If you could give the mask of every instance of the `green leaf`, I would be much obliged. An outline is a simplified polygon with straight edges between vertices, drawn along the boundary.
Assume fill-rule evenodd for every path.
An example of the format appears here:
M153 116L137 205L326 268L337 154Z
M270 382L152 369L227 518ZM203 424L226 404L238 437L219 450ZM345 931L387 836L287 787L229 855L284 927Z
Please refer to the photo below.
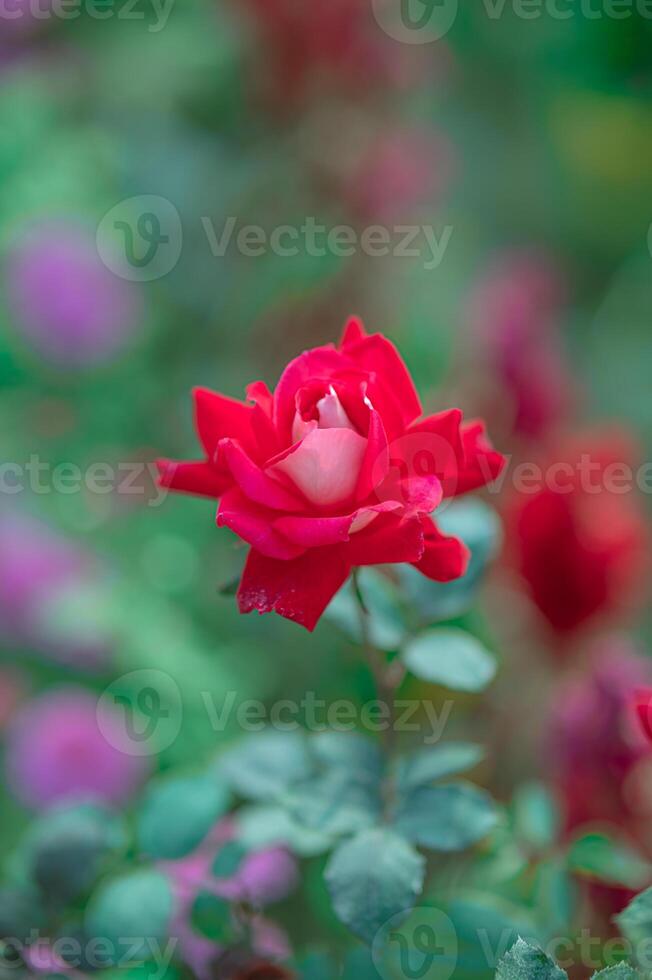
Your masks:
M124 851L127 845L127 836L124 824L116 814L95 805L85 804L78 806L64 806L51 811L32 824L19 849L19 857L25 861L30 876L47 898L65 904L81 896L90 889L110 858Z
M351 773L341 770L332 770L297 787L283 799L292 817L299 823L309 828L334 836L356 833L375 824L379 819L381 811L380 791L356 779L355 771Z
M408 669L420 679L454 690L468 692L478 692L484 689L494 677L496 670L496 665L493 658L477 639L462 630L454 628L442 628L428 631L417 637L408 644L403 653L403 659Z
M241 808L236 815L240 841L249 850L258 850L277 845L284 846L299 857L310 857L322 854L330 850L334 839L328 834L310 829L297 823L287 810L280 806L273 805L269 806L258 805Z
M217 878L230 878L235 875L247 854L246 848L238 841L228 841L219 851L214 860L211 870L212 875Z
M604 834L592 833L577 840L572 844L568 856L569 867L576 872L609 884L622 885L635 890L641 887L649 880L650 864L641 854L625 842L615 840Z
M622 934L632 945L635 951L649 946L652 941L652 887L637 895L634 899L620 914L615 917L615 921Z
M563 857L555 857L554 859L540 862L536 877L533 896L539 918L544 925L548 935L564 935L570 929L576 898L576 883L571 877Z
M514 803L514 813L515 829L517 836L531 847L537 850L542 850L555 843L560 829L560 817L558 808L551 794L542 783L532 782L521 786L515 794Z
M309 745L318 767L343 770L352 777L371 783L377 783L382 776L384 765L383 755L377 742L361 734L332 731L316 733L310 740Z
M363 940L370 943L379 929L392 917L410 908L422 890L425 871L425 859L404 840L390 830L378 828L365 831L340 845L330 858L325 873L325 880L338 918Z
M469 743L451 743L431 748L424 748L400 760L397 769L397 778L400 792L404 793L412 789L474 768L485 757L485 750L480 746Z
M542 950L527 943L520 938L499 963L496 975L496 980L566 980L567 974L556 965Z
M622 963L609 967L594 974L591 980L637 980L638 975L632 967L625 963Z
M383 575L372 569L361 569L358 574L359 587L368 613L369 633L372 644L378 649L386 651L394 651L400 647L407 633L407 627L402 609L400 596L395 586ZM339 591L329 605L326 611L327 618L331 620L357 644L362 642L359 604L351 582Z
M216 774L212 773L175 778L165 778L152 784L145 798L138 820L138 838L140 849L152 857L162 859L176 859L184 856L195 849L218 819L229 808L229 793Z
M480 841L497 825L497 813L495 803L486 792L468 783L460 782L436 787L419 787L401 802L395 821L395 829L409 840L426 848L446 852L460 851Z
M217 943L227 943L232 940L234 932L230 905L227 901L213 894L206 892L199 892L192 906L190 919L193 929L201 935Z
M149 869L142 869L104 883L92 897L86 912L85 930L88 937L100 937L112 944L117 960L128 955L134 960L147 960L152 954L151 944L156 941L163 942L167 936L173 912L173 897L169 881L163 873ZM130 945L125 945L125 937L143 937L139 947L132 940Z
M301 733L287 733L271 730L258 734L249 735L225 753L219 761L219 769L235 791L244 798L256 801L274 800L293 784L309 778L312 773L312 766L305 739Z

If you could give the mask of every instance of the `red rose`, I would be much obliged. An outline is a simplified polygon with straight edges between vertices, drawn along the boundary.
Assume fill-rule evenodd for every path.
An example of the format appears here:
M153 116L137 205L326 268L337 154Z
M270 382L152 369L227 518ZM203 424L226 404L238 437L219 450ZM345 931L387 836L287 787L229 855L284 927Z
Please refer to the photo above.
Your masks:
M512 559L528 587L533 600L552 628L559 634L568 635L600 617L611 617L627 609L639 592L647 552L647 530L635 492L635 471L627 463L632 449L621 440L599 436L575 439L562 445L541 467L541 487L532 493L530 489L517 492L509 509L507 538L512 550ZM627 469L631 477L630 486L626 485Z
M457 578L465 573L469 552L460 540L443 536L430 516L444 498L478 488L498 476L504 458L490 447L480 421L463 425L461 412L454 408L420 420L422 408L409 373L393 345L380 334L367 335L358 320L349 321L340 347L327 346L304 352L286 367L273 395L262 381L248 386L249 405L203 389L195 390L196 427L207 458L199 462L160 462L161 485L179 491L221 498L216 521L252 545L237 596L241 612L276 612L312 630L334 594L346 580L352 567L397 562L411 562L426 576L441 582Z

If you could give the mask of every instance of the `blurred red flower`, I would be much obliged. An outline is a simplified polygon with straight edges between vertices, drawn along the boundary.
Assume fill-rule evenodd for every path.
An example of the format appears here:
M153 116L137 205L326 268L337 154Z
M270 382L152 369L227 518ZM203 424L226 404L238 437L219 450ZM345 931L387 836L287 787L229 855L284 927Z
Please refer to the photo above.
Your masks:
M364 0L333 0L319 5L298 3L293 0L247 0L241 8L251 15L260 40L260 53L256 65L257 79L266 96L285 106L313 97L316 90L342 87L350 93L376 92L378 84L405 86L418 76L425 62L413 49L409 53L382 32L374 18L371 4Z
M553 778L563 797L568 831L587 823L606 822L622 829L631 828L635 816L624 788L629 776L640 761L650 757L650 749L634 722L630 706L636 690L652 680L652 666L645 657L639 656L628 641L609 636L594 647L587 671L566 681L556 694L549 724L550 762Z
M637 689L652 680L652 666L647 658L638 654L627 639L614 636L604 638L591 651L587 670L565 681L557 691L548 724L549 771L563 804L567 833L572 837L591 830L605 831L616 839L626 839L649 854L652 841L649 831L650 809L649 779L652 756L649 744L638 729L631 707ZM596 921L605 926L634 896L634 891L624 886L590 880L583 885Z
M489 445L481 422L462 423L462 413L455 408L421 419L422 408L409 373L394 346L381 334L367 335L357 319L350 320L339 348L331 345L304 352L286 367L273 395L262 381L248 386L249 405L203 389L195 390L196 427L206 455L204 462L160 462L161 485L178 491L221 498L217 520L252 545L237 595L241 612L276 612L311 629L354 566L410 562L429 578L445 582L465 574L469 551L459 539L442 535L430 515L444 499L485 485L499 474L504 458Z
M541 485L517 488L507 508L507 538L511 561L523 579L535 604L558 636L568 636L598 619L614 617L632 607L640 592L640 582L645 569L648 541L646 525L637 497L636 472L630 462L634 454L624 438L599 433L585 438L576 437L563 443L536 469Z

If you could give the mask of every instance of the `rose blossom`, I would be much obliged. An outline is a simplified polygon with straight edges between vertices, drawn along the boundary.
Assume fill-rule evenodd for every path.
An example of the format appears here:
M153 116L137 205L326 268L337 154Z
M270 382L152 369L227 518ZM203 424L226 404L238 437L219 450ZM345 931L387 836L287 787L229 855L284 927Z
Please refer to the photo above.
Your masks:
M631 826L633 816L624 793L624 786L628 776L640 760L650 756L650 749L634 724L630 709L636 690L652 679L652 665L635 651L627 640L611 636L593 647L588 672L574 677L563 684L556 694L549 724L550 763L554 781L564 801L568 830L575 829L579 825L597 821L606 821L617 826Z
M275 612L312 630L331 599L356 566L408 562L432 580L448 581L464 575L470 554L461 540L443 535L430 515L446 498L483 486L497 476L504 458L489 445L481 422L462 423L462 412L453 408L425 418L411 378L395 347L381 334L367 335L357 318L349 321L339 348L329 345L304 352L287 366L273 394L262 381L247 388L250 405L201 388L195 391L196 426L207 458L198 462L160 462L162 487L221 499L216 519L251 545L238 593L240 612Z
M639 655L628 639L615 636L604 639L591 649L588 670L569 679L557 690L547 729L549 772L563 805L567 834L582 834L582 828L611 827L616 836L629 838L650 854L649 820L650 808L646 800L652 754L649 745L637 727L631 708L637 689L652 679L652 665L647 658ZM591 881L585 886L593 911L607 922L633 898L633 893L623 886L608 885Z
M631 454L631 446L607 433L597 433L565 440L541 463L542 484L533 491L517 488L507 509L507 535L511 562L522 578L536 606L559 638L568 638L581 628L594 624L598 619L614 617L626 611L638 595L646 561L648 534L633 485L624 493L621 489L621 472Z

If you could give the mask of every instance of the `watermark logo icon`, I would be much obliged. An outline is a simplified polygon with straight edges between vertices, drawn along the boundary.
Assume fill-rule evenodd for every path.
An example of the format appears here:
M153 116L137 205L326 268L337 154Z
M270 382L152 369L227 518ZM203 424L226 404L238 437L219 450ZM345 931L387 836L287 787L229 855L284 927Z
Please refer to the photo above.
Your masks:
M98 252L105 265L118 277L132 281L147 282L162 278L175 268L181 255L183 240L183 233L180 215L172 203L165 198L153 195L140 195L121 202L104 215L98 227L96 239Z
M394 39L403 43L416 45L431 43L441 39L452 29L457 17L459 0L372 0L373 11L377 22L384 32Z
M406 920L404 913L394 917L379 930L372 945L372 958L382 980L449 980L453 975L457 966L458 944L455 928L449 917L442 911L435 908L420 907L412 910Z
M183 711L180 691L174 679L164 672L153 669L144 669L129 673L115 680L103 693L98 702L97 713L98 726L107 742L127 755L136 756L149 756L157 754L171 745L178 736L181 729Z

